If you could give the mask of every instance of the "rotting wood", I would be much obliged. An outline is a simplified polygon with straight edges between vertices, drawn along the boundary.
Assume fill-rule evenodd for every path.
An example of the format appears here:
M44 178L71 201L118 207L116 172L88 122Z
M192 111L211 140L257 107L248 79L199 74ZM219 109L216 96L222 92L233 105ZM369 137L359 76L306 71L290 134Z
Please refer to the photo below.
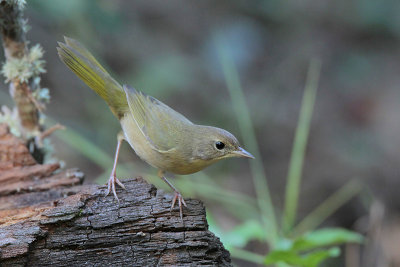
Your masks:
M4 125L0 125L0 177L4 178L0 183L0 266L187 266L231 266L229 252L225 250L218 238L208 230L204 206L199 200L187 199L188 208L184 210L183 223L179 217L179 210L169 211L172 195L164 193L140 178L124 180L127 190L118 189L120 204L112 196L104 197L105 186L89 185L81 185L83 174L75 169L60 171L58 164L40 165L31 162L28 150L24 150L19 139L11 136ZM15 144L15 150L8 144ZM10 171L15 176L9 176Z

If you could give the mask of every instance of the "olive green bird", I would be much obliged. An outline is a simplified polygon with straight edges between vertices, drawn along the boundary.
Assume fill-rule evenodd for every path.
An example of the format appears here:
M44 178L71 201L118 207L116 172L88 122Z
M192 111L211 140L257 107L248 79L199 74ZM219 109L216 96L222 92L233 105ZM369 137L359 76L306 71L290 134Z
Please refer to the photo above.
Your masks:
M176 174L192 174L222 159L232 157L241 157L254 158L251 154L243 149L236 138L229 132L219 128L194 124L185 117L160 101L137 90L127 85L122 86L110 76L108 72L103 68L89 51L76 40L65 37L65 43L59 42L58 53L60 58L77 76L106 101L112 112L120 122L122 130L118 135L118 139L113 168L108 183L107 195L112 191L115 197L119 201L116 193L115 184L125 187L116 177L116 168L120 147L123 140L127 141L139 157L152 166L158 169L158 176L168 184L175 194L171 206L171 211L178 199L181 220L182 218L182 205L187 206L180 193L164 176L165 172L170 172Z

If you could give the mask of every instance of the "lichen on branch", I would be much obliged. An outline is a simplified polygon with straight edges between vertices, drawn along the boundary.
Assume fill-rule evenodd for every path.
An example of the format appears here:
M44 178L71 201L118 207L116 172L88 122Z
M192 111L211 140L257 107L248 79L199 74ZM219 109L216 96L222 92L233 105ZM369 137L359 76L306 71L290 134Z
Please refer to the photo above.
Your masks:
M5 62L2 68L1 72L5 78L6 82L10 82L14 80L14 79L18 79L22 82L28 82L32 78L40 74L45 72L44 66L45 62L42 58L44 53L42 48L38 43L36 45L30 48L27 53L26 53L20 58L11 58Z
M45 72L43 56L44 52L41 46L38 44L29 47L29 43L26 39L26 33L29 27L26 20L23 16L23 12L26 2L25 0L0 0L0 32L4 49L5 61L1 68L1 72L9 86L10 93L15 103L16 112L3 107L0 111L0 122L4 122L8 124L13 134L24 139L28 147L32 149L31 153L34 154L34 151L42 150L43 144L41 137L44 130L42 113L45 108L45 103L50 102L49 89L40 87L40 74ZM39 158L44 158L44 152L39 156Z

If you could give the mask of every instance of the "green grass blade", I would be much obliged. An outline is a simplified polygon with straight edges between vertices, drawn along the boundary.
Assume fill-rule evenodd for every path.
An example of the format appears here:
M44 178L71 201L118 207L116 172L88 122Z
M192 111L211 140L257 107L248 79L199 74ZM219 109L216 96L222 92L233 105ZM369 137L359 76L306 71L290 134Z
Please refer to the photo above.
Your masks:
M255 159L250 161L250 165L259 208L261 212L261 216L266 230L269 235L270 244L274 244L277 237L277 224L275 215L265 173L262 164L260 152L251 118L240 83L238 74L232 59L225 49L221 40L217 36L217 43L218 55L220 60L227 85L231 98L233 107L236 115L245 147L255 156Z
M106 169L113 164L113 158L107 153L103 150L98 147L98 146L69 127L65 130L55 131L54 134L55 136L76 150L96 164L104 169Z
M296 130L294 142L289 166L285 196L285 202L283 224L284 232L289 232L292 228L296 219L297 207L299 196L301 178L305 152L311 121L316 96L321 64L319 60L312 60L309 67L306 84L303 96L297 129Z
M360 193L363 187L359 182L352 180L343 186L323 202L308 215L295 227L293 231L294 235L299 235L307 231L313 230L319 226L324 220L330 216L346 203L354 197Z
M246 260L246 261L261 265L264 265L265 257L265 256L260 255L243 249L237 248L233 248L233 247L229 249L229 250L233 258L241 259L242 260Z

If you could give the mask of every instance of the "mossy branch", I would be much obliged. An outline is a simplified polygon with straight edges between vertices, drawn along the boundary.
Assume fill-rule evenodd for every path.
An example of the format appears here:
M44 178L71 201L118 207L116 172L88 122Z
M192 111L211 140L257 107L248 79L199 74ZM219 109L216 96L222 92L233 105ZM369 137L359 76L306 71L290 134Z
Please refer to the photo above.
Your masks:
M10 93L16 105L19 124L17 129L12 129L14 133L27 140L40 135L42 128L40 117L40 113L44 108L43 102L48 101L48 90L40 87L40 74L45 72L43 56L43 50L38 44L29 48L25 35L28 28L27 22L23 17L23 11L25 4L25 0L2 0L0 3L0 25L5 57L6 60L2 67L1 71L7 83L9 83ZM0 117L0 121L4 121L8 117L3 114Z
M42 162L45 155L41 138L42 134L45 130L43 126L43 117L41 114L45 108L44 104L49 101L49 92L47 88L41 88L40 83L40 74L45 72L43 56L43 50L39 44L29 47L29 41L26 40L26 33L28 29L27 21L23 16L23 12L25 5L25 0L0 0L0 28L4 50L5 61L1 69L1 72L5 78L5 82L9 84L10 93L15 103L15 112L3 106L0 115L0 122L7 123L11 129L13 134L24 139L38 162Z

